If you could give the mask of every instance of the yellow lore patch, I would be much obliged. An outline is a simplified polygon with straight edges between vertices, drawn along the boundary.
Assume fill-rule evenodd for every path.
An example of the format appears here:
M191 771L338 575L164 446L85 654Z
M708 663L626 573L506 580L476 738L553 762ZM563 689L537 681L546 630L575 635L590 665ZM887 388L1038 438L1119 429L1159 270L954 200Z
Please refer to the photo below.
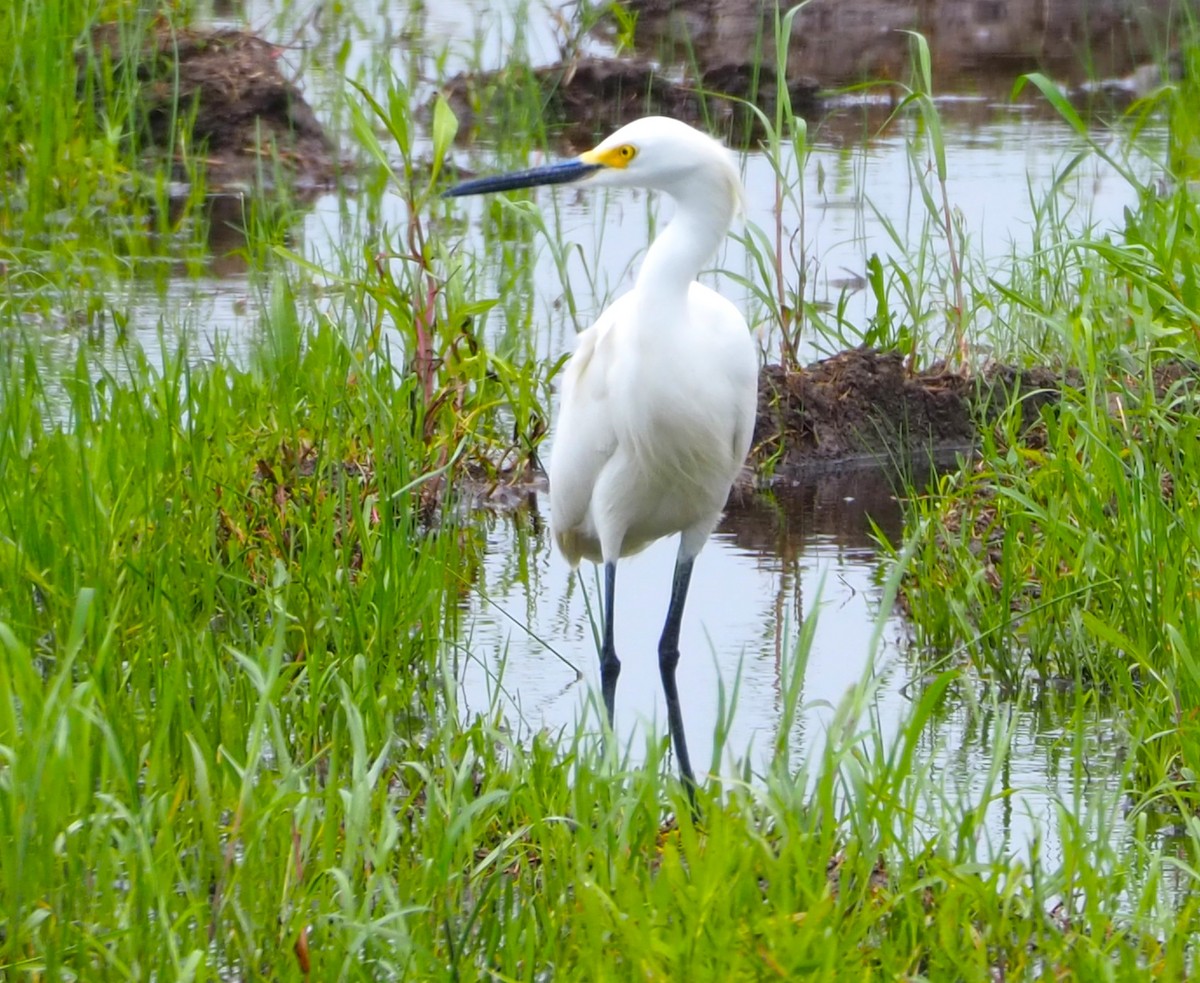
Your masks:
M605 150L594 149L581 154L579 159L588 164L600 164L611 168L624 169L636 156L638 151L636 147L630 144L625 144Z

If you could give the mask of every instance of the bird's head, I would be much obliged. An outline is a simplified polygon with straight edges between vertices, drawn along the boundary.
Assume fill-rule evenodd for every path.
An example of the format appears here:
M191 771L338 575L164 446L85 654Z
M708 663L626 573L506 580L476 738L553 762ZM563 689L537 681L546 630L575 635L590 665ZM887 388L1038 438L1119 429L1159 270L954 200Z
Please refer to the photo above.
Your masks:
M594 148L568 160L513 173L485 177L464 182L444 192L444 196L454 197L554 184L582 184L600 186L638 187L665 192L678 199L697 197L711 199L714 194L726 198L734 210L741 208L743 194L739 174L730 154L719 142L681 121L666 117L644 117L619 129Z

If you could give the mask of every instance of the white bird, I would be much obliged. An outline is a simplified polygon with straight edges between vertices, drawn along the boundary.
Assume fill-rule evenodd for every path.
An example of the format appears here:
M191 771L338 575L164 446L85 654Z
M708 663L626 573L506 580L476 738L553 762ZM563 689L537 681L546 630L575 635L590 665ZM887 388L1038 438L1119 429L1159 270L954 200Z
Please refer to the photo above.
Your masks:
M675 119L648 116L626 125L591 150L563 162L515 173L467 181L445 192L445 196L462 196L548 184L579 183L589 186L639 187L666 193L675 201L674 218L650 246L632 289L607 308L592 327L582 333L566 370L549 469L551 526L557 544L572 566L584 558L603 564L605 592L600 670L606 714L611 729L620 664L613 643L616 562L663 537L680 534L669 607L659 646L660 672L667 704L670 735L689 797L694 797L695 778L688 753L676 681L680 627L694 561L715 527L750 448L757 400L758 356L744 317L732 303L696 279L712 259L743 203L743 188L732 156L718 141Z

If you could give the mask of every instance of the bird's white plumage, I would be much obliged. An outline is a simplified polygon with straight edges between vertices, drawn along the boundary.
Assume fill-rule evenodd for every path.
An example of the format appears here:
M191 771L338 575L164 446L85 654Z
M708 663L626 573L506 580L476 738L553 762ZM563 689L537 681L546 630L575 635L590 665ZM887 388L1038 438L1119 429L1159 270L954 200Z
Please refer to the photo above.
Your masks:
M757 397L757 354L744 319L734 305L695 279L717 250L743 200L740 179L729 154L719 143L679 121L654 116L629 124L580 157L540 168L464 182L445 193L457 196L568 182L649 188L667 193L677 204L672 220L650 247L632 290L612 304L581 337L565 372L550 466L551 527L560 549L574 565L583 556L605 564L605 602L600 671L607 721L612 725L620 663L615 650L613 619L617 560L665 536L681 533L668 611L658 651L672 741L692 806L696 779L688 755L676 677L680 628L694 559L715 526L751 443Z
M615 147L634 145L637 154L625 169L603 171L589 182L652 187L665 192L676 200L676 216L650 248L632 290L614 302L580 338L565 373L550 466L551 524L557 543L568 560L616 561L667 535L682 533L681 555L695 556L713 529L750 446L756 402L757 354L744 318L732 303L694 279L716 251L742 201L739 178L727 151L715 141L674 120L650 118L623 127L591 153L596 157Z

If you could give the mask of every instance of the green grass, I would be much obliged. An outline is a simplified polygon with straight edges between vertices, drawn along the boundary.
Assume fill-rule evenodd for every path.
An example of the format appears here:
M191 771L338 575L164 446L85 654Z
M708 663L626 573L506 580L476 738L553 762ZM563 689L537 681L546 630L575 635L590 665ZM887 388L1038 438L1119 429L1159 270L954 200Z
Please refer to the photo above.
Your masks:
M1068 392L1060 406L1046 413L1031 435L1013 423L986 443L980 465L944 482L936 495L915 506L926 535L908 595L922 643L931 651L958 651L1013 689L1029 678L1061 678L1116 694L1140 739L1134 745L1143 762L1142 779L1154 794L1194 809L1199 746L1194 708L1200 698L1197 575L1200 540L1195 494L1200 471L1195 403L1186 382L1175 383L1160 393L1127 375L1128 368L1095 366L1084 390Z
M148 11L130 11L128 6L92 0L54 0L45 4L17 0L0 12L0 38L4 44L0 62L0 93L8 109L0 126L0 154L5 163L5 190L0 213L0 233L44 245L46 234L80 234L99 217L116 211L116 217L145 218L147 205L128 193L137 174L138 130L132 72L115 75L111 64L89 56L88 36L96 24L115 20L119 37L134 50L153 19ZM154 186L152 182L137 189L143 193Z
M558 229L526 204L490 205L483 234L495 268L461 250L455 211L434 197L455 126L443 106L422 117L415 78L361 77L344 110L347 139L363 158L364 223L321 268L299 255L274 210L248 223L257 332L244 358L218 348L201 361L163 324L163 364L154 364L122 333L89 332L96 321L125 326L129 257L156 255L140 198L108 210L104 197L137 170L136 103L119 91L80 102L68 50L109 6L59 3L13 5L1 14L0 77L17 111L0 120L10 179L0 210L0 240L10 272L0 303L0 975L13 979L360 979L1181 978L1194 969L1197 744L1200 433L1187 384L1145 385L1154 368L1195 359L1197 217L1189 184L1146 188L1120 235L1071 232L1050 195L1029 248L989 282L953 218L928 60L915 48L913 157L928 222L919 255L878 260L871 270L877 317L854 331L923 359L968 353L983 339L1075 369L1081 382L1029 432L1010 414L989 433L981 461L912 502L908 534L887 579L881 619L903 588L920 645L907 715L887 741L874 714L877 677L864 678L834 710L821 751L801 761L788 754L813 621L800 630L783 673L781 747L763 775L744 769L701 790L698 824L655 739L636 768L598 747L591 729L517 744L497 709L463 720L448 665L464 645L461 609L478 576L485 534L456 504L455 493L527 469L538 452L557 369L536 360L530 256ZM1077 784L1052 805L1055 846L990 843L985 815L1012 795L1005 772L1012 709L1031 703L1031 682L1067 680L1057 717ZM743 281L795 351L799 329L840 331L836 313L823 321L788 281L781 233L749 229L753 268ZM936 770L940 725L958 702L977 707L972 723L994 755L971 791L954 790ZM766 129L780 208L805 205L796 183L811 159L808 130L783 101ZM1089 791L1085 731L1098 701L1119 713L1129 753L1117 792ZM1168 162L1181 179L1192 172L1196 95L1187 81L1163 93L1152 112L1169 123ZM512 131L485 158L518 162L548 131L526 89L504 111ZM60 244L47 234L49 218L64 209L98 231ZM66 332L82 312L69 359L30 312ZM384 195L399 197L407 222L395 229L380 220ZM1158 828L1164 811L1184 830L1168 849ZM561 249L565 309L577 314Z
M311 849L334 850L356 871L364 844L342 838L343 813L363 806L340 798L343 770L365 782L366 758L422 745L441 709L436 666L442 644L453 635L452 601L475 553L469 530L438 532L421 517L405 447L413 441L404 409L414 393L382 359L364 362L333 328L307 338L303 352L264 349L254 369L234 370L224 358L199 372L180 355L158 371L133 353L122 377L100 375L85 357L62 378L48 376L29 356L6 363L0 467L9 478L0 498L3 597L0 738L5 760L0 841L6 969L41 963L53 978L68 967L136 976L152 968L181 972L210 928L220 929L209 972L224 962L265 968L263 929L280 919L294 876L293 836L313 837ZM298 329L286 299L274 306L276 337ZM321 823L303 819L335 808Z
M912 525L920 545L906 593L922 646L930 653L950 653L1015 691L1031 679L1060 679L1108 694L1123 708L1134 758L1138 808L1196 811L1200 743L1195 708L1200 698L1197 574L1196 488L1200 475L1194 369L1200 320L1196 231L1200 226L1190 175L1191 122L1199 93L1192 75L1156 94L1153 106L1168 123L1169 137L1159 176L1143 185L1126 169L1140 196L1118 234L1048 237L1055 223L1038 229L1046 248L1014 259L1012 280L996 285L1010 316L1007 337L1039 341L1042 355L1063 372L1063 399L1033 420L1020 406L1004 416L985 438L980 463L942 481L934 495L919 497L912 507ZM1087 127L1045 78L1033 80L1081 135ZM1189 65L1196 49L1184 48Z

